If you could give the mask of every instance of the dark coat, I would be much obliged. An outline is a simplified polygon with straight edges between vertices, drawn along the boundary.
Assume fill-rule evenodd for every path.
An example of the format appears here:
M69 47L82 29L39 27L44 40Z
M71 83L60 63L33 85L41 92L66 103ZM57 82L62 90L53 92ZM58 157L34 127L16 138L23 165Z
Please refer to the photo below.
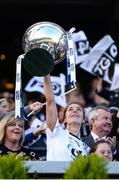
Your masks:
M87 136L82 138L83 143L84 142L91 148L95 143L93 136L90 134ZM119 141L116 141L116 150L113 155L114 159L118 161L119 161ZM115 154L115 152L116 152L116 153Z
M87 136L82 138L83 143L84 142L91 148L95 143L93 136L90 134Z

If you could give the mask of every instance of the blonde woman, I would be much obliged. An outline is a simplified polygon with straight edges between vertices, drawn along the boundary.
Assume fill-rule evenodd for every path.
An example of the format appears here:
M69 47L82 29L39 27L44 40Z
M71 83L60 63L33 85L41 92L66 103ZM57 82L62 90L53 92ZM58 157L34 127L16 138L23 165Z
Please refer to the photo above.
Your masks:
M39 160L40 158L36 153L25 147L23 147L24 135L24 120L21 120L17 118L15 118L14 113L7 113L0 122L0 155L7 155L11 153L16 153L16 155L21 154L28 157L28 159L33 160Z

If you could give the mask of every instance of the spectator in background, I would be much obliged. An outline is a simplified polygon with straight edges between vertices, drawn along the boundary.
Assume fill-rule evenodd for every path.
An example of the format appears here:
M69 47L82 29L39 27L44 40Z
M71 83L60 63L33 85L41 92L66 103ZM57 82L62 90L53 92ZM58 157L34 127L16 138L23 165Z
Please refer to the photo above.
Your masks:
M0 102L0 121L4 116L5 115L9 112L14 113L15 113L14 108L11 112L9 109L9 107L8 102L6 98L2 98ZM31 104L24 107L25 114L27 114L31 113L32 110L32 114L36 113L37 114L42 108L42 103L41 103L37 101L38 102L35 102Z
M39 154L41 158L42 155L42 159L46 160L46 133L45 131L47 127L46 128L46 124L45 122L41 122L37 117L36 114L32 114L31 116L27 117L28 119L29 120L25 121L25 138L24 145L28 147L32 150L33 150Z
M40 160L40 158L36 153L32 151L27 148L23 147L24 137L24 120L21 120L17 118L16 119L13 113L7 113L0 122L0 155L9 155L11 153L16 153L16 155L22 155L27 157L28 159L33 160Z
M34 92L30 93L26 93L26 105L27 103L29 107L30 106L36 102L40 99L41 105L42 108L38 109L40 110L30 114L30 112L26 117L27 121L25 121L25 138L24 145L28 147L32 150L33 150L38 153L43 160L46 160L46 137L45 128L46 130L45 121L45 106L42 105L45 100L43 95L40 94L42 93L37 92Z
M101 103L109 105L109 99L105 98L110 94L105 94L105 96L102 96L102 94L98 92L102 91L103 87L102 88L103 84L103 79L99 77L94 77L96 78L93 78L90 84L91 87L90 88L89 98L92 106L95 106L99 104L103 104Z
M0 81L0 96L1 98L5 98L7 100L9 111L15 110L14 109L15 105L14 100L14 96L15 88L14 90L15 86L14 88L14 83L10 82L9 81L8 79L4 78L1 80Z
M112 117L110 112L108 108L104 106L97 106L93 108L92 108L90 112L89 110L88 117L88 118L90 126L91 132L88 136L83 138L83 141L88 144L88 146L92 147L93 144L99 139L106 139L108 135L111 131L112 127ZM114 142L114 140L112 140L112 145Z
M33 104L35 102L39 102L39 100L42 104L43 103L45 102L45 98L43 94L39 92L25 92L24 94L25 100L25 104L28 105ZM44 120L45 122L45 105L44 107L43 105L42 110L40 110L40 113L36 113L37 121L38 119L43 122Z
M109 108L109 109L112 115L112 124L113 126L111 131L109 135L111 137L115 136L118 141L118 136L117 138L118 134L119 123L119 119L117 115L118 114L118 110L119 108L117 107L112 106L110 107Z
M14 111L15 105L14 100L11 98L4 98L0 99L0 119L8 112L12 111L13 109Z
M10 111L11 111L12 105L11 101L9 100L11 99L5 98L1 98L0 101L0 119L2 119L4 115ZM14 105L13 104L13 106L14 106ZM13 110L13 109L12 108L12 110Z
M8 111L9 113L9 107L8 102L6 98L2 98L1 100L0 98L0 116L1 116L7 113Z
M116 145L117 143L115 135L114 137L109 137L110 131L111 133L112 125L112 116L108 108L104 106L98 106L94 107L88 114L88 116L91 132L88 136L87 136L81 139L90 147L92 147L95 143L96 142L100 140L104 139L108 141L110 145L113 150L113 153L116 152L116 156L118 156L117 154L117 150L116 146L118 145Z
M32 119L31 122L27 116L27 114L31 113L31 116L29 117L35 117L36 119L36 114L39 113L39 112L42 108L42 103L41 103L37 101L38 102L35 102L31 104L30 104L24 108L26 116L26 119L24 121L24 125L28 124L27 125L27 128L29 128L26 132L25 130L24 145L25 146L26 146L30 148L32 152L34 150L36 153L36 149L32 148L37 145L41 147L39 152L37 153L39 154L43 157L46 157L46 136L44 132L44 127L41 127L41 124L44 124L38 120L34 122ZM3 117L9 113L8 110L9 109L8 106L7 99L5 98L3 99L2 100L0 106L1 104L1 121L5 119ZM15 112L14 111L10 111L10 113L14 115ZM30 126L29 124L31 124L31 128ZM40 146L44 145L43 146L43 147ZM39 125L40 127L38 127ZM43 148L44 146L44 150Z
M92 147L91 146L90 153L94 153L101 157L102 157L106 160L111 161L113 160L113 155L112 150L108 142L104 140L99 140L101 141L97 141Z

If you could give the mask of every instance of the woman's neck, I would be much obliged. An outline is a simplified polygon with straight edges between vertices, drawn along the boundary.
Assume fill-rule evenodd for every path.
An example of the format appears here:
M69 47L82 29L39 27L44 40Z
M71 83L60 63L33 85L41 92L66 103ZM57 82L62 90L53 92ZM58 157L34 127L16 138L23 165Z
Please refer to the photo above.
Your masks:
M6 140L5 139L4 144L7 148L11 150L16 151L20 149L19 143L17 142L11 142Z
M80 128L82 128L78 125L76 124L72 124L68 125L68 123L66 128L69 132L78 137L80 137Z

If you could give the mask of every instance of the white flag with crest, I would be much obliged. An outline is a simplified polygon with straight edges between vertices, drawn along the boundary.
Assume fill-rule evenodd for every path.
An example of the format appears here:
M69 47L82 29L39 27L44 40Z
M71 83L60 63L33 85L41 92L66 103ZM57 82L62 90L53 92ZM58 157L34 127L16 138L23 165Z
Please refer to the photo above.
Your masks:
M65 75L61 73L59 77L57 76L51 76L51 79L53 91L55 98L56 104L60 105L62 107L66 107L66 101L65 92L65 88L66 82ZM43 77L34 76L27 84L25 88L25 91L30 92L39 92L43 94L44 94L43 81Z
M113 39L112 39L110 35L106 35L92 48L90 52L86 57L85 61L80 65L80 67L92 74L97 76L101 76L106 82L111 83L111 80L109 79L109 75L108 73L110 65L114 62L116 58L118 53L117 48L115 44Z
M75 60L76 65L82 63L87 55L90 51L91 48L90 48L88 39L87 38L84 32L82 31L78 31L80 32L73 33L72 35L74 46Z

